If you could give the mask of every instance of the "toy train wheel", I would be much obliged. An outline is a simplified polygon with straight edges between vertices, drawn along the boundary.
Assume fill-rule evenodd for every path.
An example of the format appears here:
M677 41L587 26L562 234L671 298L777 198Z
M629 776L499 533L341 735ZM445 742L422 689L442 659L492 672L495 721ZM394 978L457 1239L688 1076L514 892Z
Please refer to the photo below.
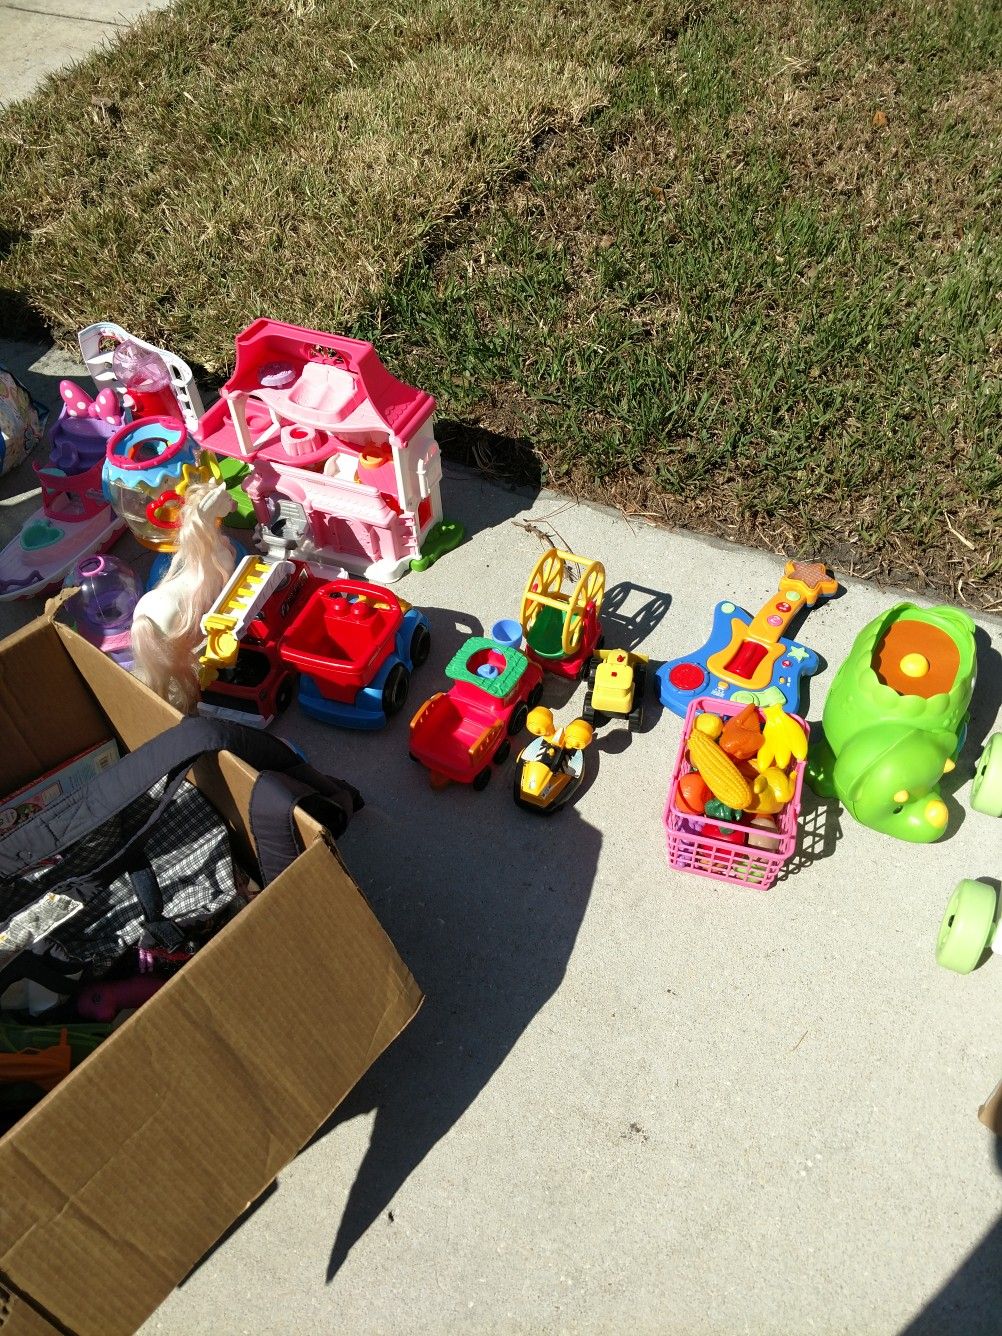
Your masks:
M494 765L502 765L509 757L511 753L511 742L506 738L498 749L493 758Z
M507 729L509 736L514 736L521 732L525 727L529 711L529 706L527 702L522 702L515 707L509 720Z
M958 884L949 902L942 921L936 948L936 958L940 965L961 974L970 973L978 964L993 935L995 928L996 892L992 886L982 881L967 879Z
M472 788L479 792L484 790L490 781L491 775L491 769L488 767L478 773L472 781Z
M594 604L596 616L600 614L605 588L605 568L599 561L591 561L585 567L569 599L568 610L564 621L562 646L566 656L576 652L580 646L586 610L589 604Z
M553 597L559 594L563 583L564 573L564 563L556 549L551 548L539 559L528 580L521 604L520 619L523 628L527 628L535 618L539 607L532 594L541 594Z
M276 714L280 714L286 710L293 700L295 683L293 678L290 676L284 679L277 693L275 705Z
M530 710L534 709L541 701L543 693L543 684L540 682L531 690L527 698L526 704Z
M429 656L431 647L431 636L428 628L419 623L415 628L410 645L410 658L414 668L420 667L426 662Z
M974 810L993 817L1002 817L1002 733L993 736L986 746L977 764L970 797L971 805Z
M382 696L382 707L387 718L399 712L405 704L408 692L410 676L404 664L398 662L393 667L387 677L383 687Z

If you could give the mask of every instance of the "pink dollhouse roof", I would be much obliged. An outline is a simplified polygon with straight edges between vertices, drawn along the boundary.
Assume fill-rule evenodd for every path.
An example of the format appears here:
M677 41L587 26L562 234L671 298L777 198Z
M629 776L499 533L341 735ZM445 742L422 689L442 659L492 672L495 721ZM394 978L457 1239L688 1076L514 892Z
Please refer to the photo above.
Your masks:
M435 401L432 396L397 379L384 367L372 343L293 326L262 318L247 327L236 338L236 366L233 374L224 387L224 392L250 392L260 387L259 370L264 364L286 358L301 366L304 359L312 361L316 349L331 349L343 360L345 368L354 376L360 393L355 404L334 429L339 433L374 431L387 434L395 445L405 446L435 409ZM227 410L222 397L203 417L198 435L205 445L223 428Z

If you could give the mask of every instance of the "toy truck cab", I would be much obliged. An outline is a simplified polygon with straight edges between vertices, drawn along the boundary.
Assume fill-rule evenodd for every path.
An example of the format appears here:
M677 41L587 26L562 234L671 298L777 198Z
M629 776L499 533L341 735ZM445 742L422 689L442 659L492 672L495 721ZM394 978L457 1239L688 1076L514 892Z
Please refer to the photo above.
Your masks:
M489 783L492 763L500 764L510 755L510 737L524 729L529 710L538 703L542 693L542 670L518 650L498 644L481 636L468 639L446 667L446 674L453 682L448 691L436 693L418 710L411 722L410 755L429 770L433 784L452 782L470 784L479 791Z
M280 640L279 652L283 660L302 672L298 702L304 712L324 722L365 730L379 729L405 704L412 670L427 660L431 643L428 618L387 589L358 580L334 580L314 590Z
M627 719L631 731L641 728L643 720L643 701L646 684L648 660L646 656L619 649L599 649L593 655L588 674L588 689L582 714L587 722L600 724L610 717Z

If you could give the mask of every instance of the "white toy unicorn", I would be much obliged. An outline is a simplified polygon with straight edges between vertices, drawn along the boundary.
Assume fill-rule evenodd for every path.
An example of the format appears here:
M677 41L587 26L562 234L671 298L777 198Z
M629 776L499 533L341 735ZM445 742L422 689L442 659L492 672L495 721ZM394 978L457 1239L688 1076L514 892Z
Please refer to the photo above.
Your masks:
M198 674L194 651L202 638L201 622L233 573L236 559L234 548L219 528L223 518L235 506L223 482L193 483L186 489L181 507L176 551L168 570L158 584L138 601L134 613L131 637L135 676L183 713L190 713L199 696Z

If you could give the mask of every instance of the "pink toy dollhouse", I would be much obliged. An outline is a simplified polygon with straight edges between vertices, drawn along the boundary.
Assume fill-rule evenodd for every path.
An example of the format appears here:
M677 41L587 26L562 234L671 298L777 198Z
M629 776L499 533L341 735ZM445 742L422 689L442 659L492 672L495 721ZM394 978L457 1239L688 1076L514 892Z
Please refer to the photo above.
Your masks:
M440 494L441 462L433 428L434 398L399 381L387 371L370 343L259 319L236 337L236 367L216 403L202 417L196 436L213 453L245 460L254 470L243 485L255 508L258 544L271 555L301 559L322 571L343 568L379 583L397 580L413 563L419 569L462 541L461 527L443 520Z

